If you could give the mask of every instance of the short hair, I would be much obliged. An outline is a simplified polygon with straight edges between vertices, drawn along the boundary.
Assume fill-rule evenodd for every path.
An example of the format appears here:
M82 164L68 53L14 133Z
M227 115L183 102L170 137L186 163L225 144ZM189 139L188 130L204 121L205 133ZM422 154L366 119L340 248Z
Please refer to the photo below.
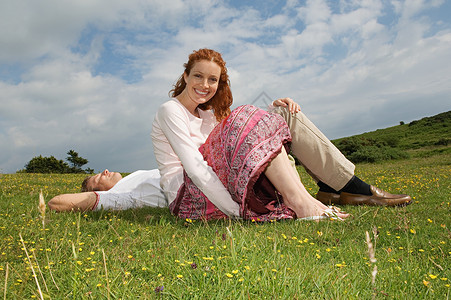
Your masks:
M81 192L89 192L95 190L90 186L88 186L88 184L89 180L94 176L88 176L83 180L81 188Z

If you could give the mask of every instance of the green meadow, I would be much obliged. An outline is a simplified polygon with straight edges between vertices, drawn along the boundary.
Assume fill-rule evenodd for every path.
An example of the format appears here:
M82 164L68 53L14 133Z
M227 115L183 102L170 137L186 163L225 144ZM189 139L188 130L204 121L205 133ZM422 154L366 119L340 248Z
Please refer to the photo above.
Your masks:
M285 221L269 223L224 220L207 222L176 219L165 209L146 208L123 211L104 211L59 214L46 210L43 215L38 208L40 190L46 202L59 193L78 192L83 175L71 174L0 174L0 295L7 299L66 299L285 299L449 299L451 280L450 266L451 258L451 153L448 145L427 145L410 149L408 158L372 163L357 163L357 175L366 181L394 193L403 192L413 196L413 204L397 208L350 206L342 208L353 215L345 221ZM316 183L299 167L302 180L313 196L317 190Z

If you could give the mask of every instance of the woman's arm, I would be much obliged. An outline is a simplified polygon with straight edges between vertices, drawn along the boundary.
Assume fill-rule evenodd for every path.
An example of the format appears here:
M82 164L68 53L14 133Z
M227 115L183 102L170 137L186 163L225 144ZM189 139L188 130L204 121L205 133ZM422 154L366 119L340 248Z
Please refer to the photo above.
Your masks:
M85 193L63 194L59 195L52 198L48 203L49 208L57 212L82 211L82 212L87 211L92 209L95 204L97 200L97 196L95 192L83 192Z
M192 139L190 132L189 122L182 108L177 105L167 105L162 107L156 116L158 122L169 143L181 162L185 171L193 182L205 195L211 202L223 212L229 216L239 217L239 205L231 197L229 193L212 169L203 158L202 154L199 152L197 144Z

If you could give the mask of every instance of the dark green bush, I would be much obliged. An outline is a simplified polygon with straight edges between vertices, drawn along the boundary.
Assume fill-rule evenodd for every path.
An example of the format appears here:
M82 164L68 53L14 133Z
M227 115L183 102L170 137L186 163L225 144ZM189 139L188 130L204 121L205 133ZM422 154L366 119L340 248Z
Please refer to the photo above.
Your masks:
M386 145L390 147L397 147L399 143L400 139L400 137L396 135L388 135L384 137L383 136L381 143Z
M396 148L392 148L387 146L382 147L372 146L367 146L369 147L364 147L348 156L346 157L354 163L358 163L365 162L372 163L386 160L403 159L407 158L410 156L405 152Z
M348 137L350 138L345 138L335 143L336 147L346 156L349 156L356 152L361 151L363 148L371 146L377 146L381 145L374 140L361 137Z
M450 143L451 139L443 138L439 139L435 144L434 142L434 145L439 146L446 146Z
M87 173L92 174L95 170L88 168L84 171L81 167L89 162L88 160L79 156L78 153L73 150L67 152L68 156L67 159L71 164L71 166L67 163L62 160L59 160L53 156L48 157L44 157L40 155L33 158L25 165L25 169L19 172L32 173Z
M48 157L44 157L41 155L31 159L25 166L25 172L28 173L67 173L70 168L68 164L62 160L57 159L53 156Z

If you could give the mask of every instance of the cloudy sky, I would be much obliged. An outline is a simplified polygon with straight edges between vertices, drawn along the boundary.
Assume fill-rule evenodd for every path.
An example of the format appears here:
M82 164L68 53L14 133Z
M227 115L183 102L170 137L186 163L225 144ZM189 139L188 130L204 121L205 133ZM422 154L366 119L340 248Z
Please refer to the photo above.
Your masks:
M90 162L85 167L125 172L156 167L150 135L152 121L157 107L168 99L168 92L183 70L183 64L192 50L207 47L220 51L227 62L234 96L234 106L252 102L263 93L271 98L290 97L299 102L303 110L331 140L386 127L451 110L451 0L321 0L306 1L198 0L74 0L0 0L0 173L13 173L22 168L33 156L44 155L65 159L67 150L73 149Z

